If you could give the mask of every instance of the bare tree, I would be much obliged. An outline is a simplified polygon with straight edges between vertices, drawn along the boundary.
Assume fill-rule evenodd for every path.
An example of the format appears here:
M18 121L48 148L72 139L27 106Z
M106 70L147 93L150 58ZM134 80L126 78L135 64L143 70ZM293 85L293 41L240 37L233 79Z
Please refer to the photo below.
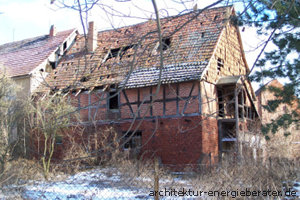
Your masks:
M0 178L5 168L7 163L10 158L11 160L12 153L14 148L18 142L19 138L18 133L18 127L22 122L23 117L24 119L25 113L25 107L26 101L21 101L17 96L18 87L14 83L5 73L1 73L0 76Z
M45 96L42 98L38 98L31 103L29 109L28 116L32 119L29 119L30 123L30 130L32 134L34 141L38 140L44 143L41 145L42 153L42 163L45 177L47 180L52 160L53 154L55 150L57 140L63 140L59 134L64 129L69 127L72 121L76 119L76 113L74 113L74 108L70 103L65 100L63 96L55 94L54 96Z

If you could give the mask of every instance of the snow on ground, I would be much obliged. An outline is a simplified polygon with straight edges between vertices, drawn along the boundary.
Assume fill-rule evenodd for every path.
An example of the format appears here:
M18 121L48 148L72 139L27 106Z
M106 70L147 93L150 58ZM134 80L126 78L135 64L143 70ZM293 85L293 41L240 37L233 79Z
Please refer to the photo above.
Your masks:
M150 175L145 177L141 176L135 178L122 174L116 170L111 168L107 169L95 169L78 173L65 179L64 181L30 181L21 185L14 185L6 186L5 190L6 192L1 194L1 188L0 191L0 200L5 199L24 199L37 200L41 199L54 200L65 200L70 199L83 200L87 199L98 200L103 200L119 199L123 200L132 199L153 199L153 197L149 195L153 188L153 177ZM160 185L161 189L167 187L173 187L175 183L179 184L185 188L194 188L189 182L190 181L177 177L173 179L160 179ZM294 184L294 189L297 193L297 196L300 196L300 183L296 182ZM179 199L199 199L199 198L190 196L181 198ZM169 196L161 199L175 199Z
M108 174L106 169L102 169L90 170L92 171L81 172L75 175L70 177L64 181L56 182L36 182L30 186L26 186L23 191L22 198L27 199L47 199L51 200L58 199L64 200L65 199L79 199L77 200L91 199L95 200L99 199L103 199L107 200L112 199L150 199L149 192L149 188L141 186L139 187L134 187L129 183L124 182L125 180L118 173Z

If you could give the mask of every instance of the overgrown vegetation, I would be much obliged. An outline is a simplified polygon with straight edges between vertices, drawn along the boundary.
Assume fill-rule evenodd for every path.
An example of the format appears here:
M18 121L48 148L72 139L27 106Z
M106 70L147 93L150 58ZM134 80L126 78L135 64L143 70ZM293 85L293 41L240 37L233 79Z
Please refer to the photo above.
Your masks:
M30 132L35 133L35 137L39 137L43 144L41 145L42 149L42 158L41 158L44 171L44 175L47 180L49 174L50 166L55 148L56 142L60 136L59 133L63 131L66 128L70 127L71 123L71 120L75 120L77 115L76 116L75 108L62 96L56 93L55 95L43 97L33 101L30 105L28 113L31 118L30 120Z
M299 1L291 0L292 1L278 0L260 0L256 1L247 1L245 9L242 14L241 25L248 25L256 27L257 31L257 34L269 36L263 44L260 54L265 56L258 57L251 70L256 72L251 74L251 78L253 81L262 82L267 80L285 78L285 83L283 88L272 87L268 88L275 95L276 99L274 100L270 100L267 105L265 105L269 112L275 112L279 105L284 104L288 105L294 108L289 112L266 124L262 127L262 131L264 134L275 133L282 128L286 129L290 126L299 124L299 116L300 102L299 97L300 69L299 56L300 48L299 19L300 5ZM270 43L275 46L270 51L266 51L266 47ZM286 130L286 135L292 134L287 131ZM258 69L256 71L252 69Z
M26 101L20 100L17 96L17 87L9 77L1 72L0 77L0 180L3 175L3 173L6 169L7 163L12 157L12 153L15 147L19 141L18 130L21 126L25 115L25 110Z

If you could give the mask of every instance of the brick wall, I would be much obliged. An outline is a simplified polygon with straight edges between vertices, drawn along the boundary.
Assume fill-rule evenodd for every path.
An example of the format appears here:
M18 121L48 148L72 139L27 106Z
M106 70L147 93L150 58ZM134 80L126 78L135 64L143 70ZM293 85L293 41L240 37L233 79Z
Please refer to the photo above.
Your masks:
M267 146L268 156L273 157L271 156L278 157L283 157L291 159L296 159L300 157L300 131L296 124L293 125L287 128L288 129L281 128L274 134L269 133L270 139ZM261 90L258 94L257 99L258 97L258 107L262 120L262 124L269 123L276 119L280 116L291 111L296 111L298 106L296 102L291 105L284 104L280 104L277 109L273 112L268 112L266 108L263 108L263 105L267 105L268 101L277 99L277 97L271 92L267 90ZM282 88L283 86L279 81L275 80L270 82L264 87L274 86L272 87ZM287 137L283 136L285 132L289 132L292 134Z
M145 120L140 124L142 125L136 129L142 132L142 150L141 154L143 154L144 158L151 158L158 156L161 160L163 164L173 166L171 165L200 164L209 164L208 162L209 153L212 158L211 165L218 161L214 157L218 156L218 142L217 123L216 119L208 118L203 119L200 115L194 117L169 118L154 120ZM132 122L125 122L120 124L121 131L127 131ZM135 129L138 122L137 120L133 129Z

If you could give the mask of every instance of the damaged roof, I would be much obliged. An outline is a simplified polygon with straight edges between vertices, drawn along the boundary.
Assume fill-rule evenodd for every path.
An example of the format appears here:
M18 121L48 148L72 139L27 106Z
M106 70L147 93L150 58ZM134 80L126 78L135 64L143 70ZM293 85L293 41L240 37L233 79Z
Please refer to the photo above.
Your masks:
M189 81L194 80L198 80L200 77L207 64L207 60L202 62L184 63L176 65L168 65L163 67L161 72L161 76L159 80L160 68L154 67L150 68L146 68L134 71L127 76L120 84L120 87L130 88L134 88L150 86L157 85L161 80L161 84L175 83Z
M49 90L49 86L53 89L88 89L109 84L116 84L125 88L142 87L157 84L160 64L159 47L157 28L155 20L148 20L146 22L117 29L98 32L97 37L97 47L95 51L91 52L86 51L83 36L79 36L74 44L57 68L46 80L48 86L40 87L37 92ZM163 48L163 61L164 65L162 69L162 83L172 83L200 79L202 73L208 64L216 46L221 33L233 11L233 6L222 7L214 8L202 11L198 10L183 15L161 19L162 38L164 43Z
M33 70L48 58L50 54L54 52L75 30L75 29L59 32L54 36L50 37L49 35L45 35L23 40L21 41L13 42L0 45L0 64L5 67L4 71L11 77L29 75L32 70Z

